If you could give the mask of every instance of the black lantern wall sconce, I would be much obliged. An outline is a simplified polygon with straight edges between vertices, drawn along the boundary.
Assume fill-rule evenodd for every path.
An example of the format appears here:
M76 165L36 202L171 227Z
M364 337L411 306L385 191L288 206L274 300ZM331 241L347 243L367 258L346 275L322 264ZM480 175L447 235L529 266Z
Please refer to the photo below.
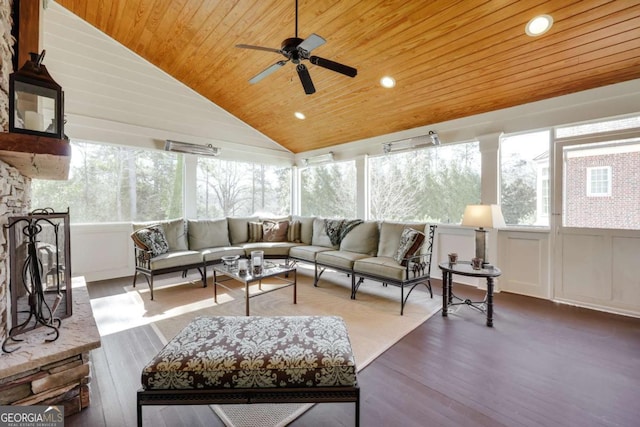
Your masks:
M42 63L45 55L45 50L40 54L30 53L30 60L26 61L23 67L10 75L9 84L9 131L14 132L60 139L64 139L64 94L61 87L52 78Z

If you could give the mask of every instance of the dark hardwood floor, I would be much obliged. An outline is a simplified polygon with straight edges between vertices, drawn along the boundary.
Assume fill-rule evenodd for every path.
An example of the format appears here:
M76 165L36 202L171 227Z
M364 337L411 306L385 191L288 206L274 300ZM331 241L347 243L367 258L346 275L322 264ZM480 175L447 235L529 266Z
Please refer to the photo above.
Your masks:
M361 426L640 426L640 319L615 315L507 293L495 295L494 328L487 328L483 314L464 306L446 319L438 313L401 340L358 374L361 391ZM92 352L93 370L91 406L66 420L65 426L134 426L136 419L136 394L142 367L163 346L150 326L140 326L102 337L102 347ZM144 407L144 426L219 426L223 425L206 405L178 407ZM353 404L319 404L295 421L291 426L353 426ZM121 293L123 285L131 283L129 278L87 284L92 299ZM456 294L472 297L480 295L479 291L465 286L456 286ZM439 298L440 283L435 281L435 298Z

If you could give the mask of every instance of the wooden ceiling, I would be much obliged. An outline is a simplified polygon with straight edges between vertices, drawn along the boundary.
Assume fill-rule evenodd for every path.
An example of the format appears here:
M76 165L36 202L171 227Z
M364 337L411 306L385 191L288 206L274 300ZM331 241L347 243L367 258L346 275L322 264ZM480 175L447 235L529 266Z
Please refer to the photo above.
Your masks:
M280 48L281 41L295 35L295 0L95 0L56 0L60 4L155 65L294 153L316 149L455 119L633 79L640 79L640 2L633 0L600 1L482 0L389 1L299 0L299 37L304 38L315 32L328 41L312 52L316 55L358 68L358 75L353 79L306 62L317 91L314 95L305 95L293 65L289 63L257 84L249 84L248 80L283 57L275 53L235 48L238 43ZM555 23L549 32L534 39L524 34L525 23L542 12L553 16ZM388 74L398 80L395 89L383 89L378 80ZM308 119L296 120L292 113L302 111Z

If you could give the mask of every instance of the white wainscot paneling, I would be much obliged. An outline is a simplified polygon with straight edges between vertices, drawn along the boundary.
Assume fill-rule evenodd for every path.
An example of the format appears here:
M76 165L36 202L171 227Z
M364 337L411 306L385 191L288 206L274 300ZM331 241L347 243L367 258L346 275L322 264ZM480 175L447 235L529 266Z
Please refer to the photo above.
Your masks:
M640 251L640 232L636 230L589 230L579 229L565 232L562 239L562 254L561 279L557 285L556 296L558 300L600 310L640 317L640 263L637 258Z
M130 236L132 226L128 223L116 223L112 224L78 224L70 226L71 240L71 255L73 276L84 276L86 281L93 281L132 275L134 270L133 261L133 246Z
M515 231L501 230L499 236L499 265L503 273L500 280L502 290L519 294L548 299L550 294L549 244L549 230Z
M567 233L563 236L562 249L562 280L561 297L594 303L601 301L608 301L612 298L610 251L610 242L608 238L600 233L588 234L571 234Z
M459 260L471 260L475 255L475 230L455 225L444 225L440 224L437 229L436 238L431 271L433 277L442 278L442 271L436 266L442 262L448 262L448 254L453 252L458 253ZM475 286L485 286L485 283L479 283L478 279L457 275L452 279L457 283L462 283Z
M640 253L640 238L626 237L614 237L612 240L612 275L613 297L614 302L621 307L628 309L636 313L640 313L640 264L638 256Z

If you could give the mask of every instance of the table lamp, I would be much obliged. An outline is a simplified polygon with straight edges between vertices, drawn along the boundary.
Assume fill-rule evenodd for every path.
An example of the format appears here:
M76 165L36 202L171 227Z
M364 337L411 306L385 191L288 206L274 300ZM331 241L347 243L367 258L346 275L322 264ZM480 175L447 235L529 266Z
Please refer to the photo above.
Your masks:
M486 257L486 238L487 228L494 228L505 227L504 219L499 205L467 205L463 214L462 225L476 227L475 256L483 260L483 267L489 264Z

